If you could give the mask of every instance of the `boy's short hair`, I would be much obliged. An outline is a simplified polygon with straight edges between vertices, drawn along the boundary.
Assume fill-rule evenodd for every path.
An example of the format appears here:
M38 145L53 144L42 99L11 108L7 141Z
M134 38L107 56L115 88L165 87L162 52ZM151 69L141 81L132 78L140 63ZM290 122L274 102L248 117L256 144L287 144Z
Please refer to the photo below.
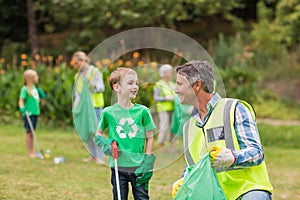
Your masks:
M133 70L129 68L121 67L120 67L118 68L112 72L109 79L110 87L111 87L113 91L114 90L113 85L120 82L120 81L125 75L130 74L135 74L136 76L136 72Z

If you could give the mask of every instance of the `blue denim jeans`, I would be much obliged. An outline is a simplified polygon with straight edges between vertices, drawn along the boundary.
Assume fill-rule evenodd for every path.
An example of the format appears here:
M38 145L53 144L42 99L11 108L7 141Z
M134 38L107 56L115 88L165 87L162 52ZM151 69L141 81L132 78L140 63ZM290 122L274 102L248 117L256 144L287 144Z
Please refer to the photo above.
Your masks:
M104 157L102 150L95 144L95 142L94 138L91 138L87 143L87 144L90 154L91 157L102 160ZM95 110L98 123L99 122L101 114L103 109L101 108L95 108Z
M270 194L268 192L264 191L251 191L247 193L240 199L243 200L272 200L272 198Z
M136 186L136 180L137 176L134 173L135 170L129 170L131 171L123 170L118 170L119 174L120 191L122 200L128 200L128 197L129 187L128 183L131 183L132 191L134 198L134 200L149 200L148 190L145 190L145 186L144 184L139 187ZM115 169L113 167L111 170L112 174L111 175L111 183L113 187L113 198L114 200L118 200L117 194L117 190L115 173Z
M95 110L98 123L99 122L101 114L103 110L103 108L95 108Z

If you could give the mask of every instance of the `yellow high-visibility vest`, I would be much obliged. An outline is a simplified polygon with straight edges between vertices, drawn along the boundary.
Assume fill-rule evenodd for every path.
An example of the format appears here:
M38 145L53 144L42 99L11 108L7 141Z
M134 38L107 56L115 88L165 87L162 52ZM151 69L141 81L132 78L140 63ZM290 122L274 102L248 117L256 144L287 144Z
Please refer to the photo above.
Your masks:
M208 151L211 147L216 146L225 147L235 151L241 150L240 148L234 127L235 110L237 102L241 102L249 108L255 118L254 110L251 105L244 101L235 99L222 98L218 101L209 118L203 127L197 127L195 118L191 118L184 126L184 143L185 157L186 161L189 166L193 165L199 161ZM246 193L252 190L263 190L272 193L273 189L268 176L265 161L256 166L240 168L230 168L217 172L217 176L224 192L228 200L233 200L237 199Z
M94 108L103 108L104 106L104 96L102 92L96 93L91 92L91 98ZM83 87L83 83L84 79L77 73L75 76L76 84L76 89L79 94L81 93ZM93 80L96 73L98 69L97 68L93 68L89 73L87 73L85 77L88 81Z
M170 82L170 85L167 85L167 83L165 81L161 80L157 82L156 82L155 86L160 92L160 97L165 97L170 96L175 97L174 88L175 90L175 84L172 82ZM173 111L174 109L174 101L160 101L156 103L157 107L157 111L160 112L169 111Z

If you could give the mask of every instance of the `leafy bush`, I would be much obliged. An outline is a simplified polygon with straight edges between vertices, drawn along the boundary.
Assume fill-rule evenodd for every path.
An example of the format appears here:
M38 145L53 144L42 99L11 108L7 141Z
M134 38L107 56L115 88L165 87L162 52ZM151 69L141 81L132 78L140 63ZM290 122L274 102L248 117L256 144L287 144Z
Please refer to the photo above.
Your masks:
M18 106L18 101L19 93L23 83L23 72L29 67L35 68L39 76L39 80L38 87L40 87L47 93L47 98L41 101L41 123L49 125L67 126L72 125L72 105L73 89L75 74L77 70L72 69L65 61L52 67L53 63L49 63L49 59L54 60L53 56L49 56L43 61L35 62L27 59L26 55L22 53L20 62L22 67L5 68L0 65L0 82L1 86L0 93L1 97L0 112L0 121L7 123L15 121L16 118L21 118ZM97 61L94 63L103 73L103 77L106 90L104 94L105 102L105 106L109 106L117 100L110 87L108 79L111 72L117 67L134 67L138 74L141 84L139 94L134 101L150 107L153 103L153 88L154 82L158 80L158 63L154 62L147 64L140 60L132 61L119 59L115 62L104 68L103 62L108 62L106 61Z
M241 33L236 34L236 35L225 38L221 33L217 41L211 41L210 46L210 51L214 52L213 57L216 64L218 66L222 76L224 85L226 90L226 97L238 98L253 102L262 96L262 93L260 87L260 83L261 79L260 75L254 67L254 57L256 56L252 50L252 47L247 44L249 38Z
M254 105L255 110L257 115L258 116L262 118L285 119L283 120L299 120L300 118L300 107L296 105L291 105L293 106L288 105L285 103L279 100L264 100L266 101L255 102Z
M244 34L237 33L236 35L228 37L226 37L222 34L219 34L218 39L219 40L214 40L210 41L210 43L209 48L212 53L213 51L213 57L214 61L219 68L223 68L235 66L238 67L251 67L254 54L253 53L249 47L246 42L246 38L242 35Z
M47 96L46 100L41 100L41 109L43 121L49 124L54 121L62 125L70 125L72 122L71 118L72 96L72 89L74 80L74 76L75 72L69 67L64 63L59 65L54 68L47 67L43 64L36 67L36 70L39 76L39 82L38 87L40 87L46 92ZM18 99L20 90L23 84L23 73L26 68L16 68L4 72L4 74L0 76L0 81L2 86L0 90L1 98L0 112L1 114L0 121L8 122L13 119L21 117L18 107Z
M41 103L41 110L45 120L49 122L54 122L60 125L68 125L72 124L72 116L71 112L72 106L72 98L73 90L74 78L76 71L71 68L64 63L59 66L53 68L41 67L37 68L37 71L40 77L40 82L39 86L43 88L47 94L47 99Z
M248 68L238 67L234 66L234 67L227 68L226 70L221 70L221 72L226 90L226 96L233 98L231 97L242 99L251 102L257 101L257 99L261 97L261 92L259 82L260 78L258 73L254 70L250 72Z
M7 122L11 120L11 116L15 117L19 116L17 103L18 105L18 98L19 94L22 84L23 79L22 78L22 71L15 71L12 73L6 73L2 68L2 71L0 77L0 84L1 82L0 93L1 97L0 112L1 120Z
M272 14L271 10L266 7L263 2L258 2L258 16L259 20L257 24L253 24L253 30L251 31L251 35L256 54L256 66L265 68L272 59L280 57L284 52L285 54L286 47L282 41L282 28L277 24L272 22Z
M297 78L297 72L299 72L299 57L297 52L293 52L280 59L276 57L261 69L255 61L257 58L257 51L249 44L249 38L240 33L232 37L225 37L221 34L218 40L211 41L209 49L213 56L216 63L220 70L226 90L227 97L238 98L243 99L255 104L258 111L258 116L265 117L279 118L282 116L279 110L286 110L285 118L292 119L300 118L293 110L293 104L284 104L281 99L274 92L263 87L262 83L278 79L284 76L286 80L290 77ZM0 93L1 97L0 112L0 122L13 122L21 118L18 107L18 98L23 80L22 76L25 69L31 67L36 69L40 77L40 81L39 86L43 88L47 94L47 99L41 102L41 120L44 124L61 126L72 125L72 115L71 113L74 78L76 71L70 67L62 55L58 55L58 57L50 56L35 55L35 61L29 60L26 54L20 54L21 60L15 58L13 63L8 63L10 59L0 58ZM154 104L153 97L153 86L155 81L159 80L158 71L159 63L169 63L174 66L181 64L185 61L179 56L156 51L150 56L149 52L137 53L139 52L131 52L126 55L124 55L113 63L108 59L93 62L102 72L105 85L105 105L108 106L116 100L115 96L109 86L108 79L111 72L117 67L133 67L137 71L140 82L140 91L135 101L150 107ZM264 54L264 59L268 59Z

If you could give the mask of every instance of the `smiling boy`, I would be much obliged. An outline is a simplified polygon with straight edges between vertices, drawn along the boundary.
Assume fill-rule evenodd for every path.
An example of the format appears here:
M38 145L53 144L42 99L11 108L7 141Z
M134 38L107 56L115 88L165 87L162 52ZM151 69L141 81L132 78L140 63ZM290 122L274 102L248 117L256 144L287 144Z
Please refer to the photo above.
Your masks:
M139 89L138 84L138 78L136 73L134 70L127 68L118 68L110 74L110 85L112 89L117 95L117 103L104 109L100 119L99 126L96 135L96 144L100 147L106 155L110 156L108 165L112 168L111 182L113 187L113 195L115 200L117 199L117 192L116 179L113 160L111 156L112 155L111 144L114 139L117 142L119 151L120 151L118 161L121 196L122 200L128 199L128 183L131 183L133 195L135 200L142 200L149 199L148 186L150 180L153 172L155 157L152 153L153 141L153 131L156 127L151 116L150 111L147 107L137 104L131 102L131 99L136 98ZM108 138L104 137L104 130L108 127Z

